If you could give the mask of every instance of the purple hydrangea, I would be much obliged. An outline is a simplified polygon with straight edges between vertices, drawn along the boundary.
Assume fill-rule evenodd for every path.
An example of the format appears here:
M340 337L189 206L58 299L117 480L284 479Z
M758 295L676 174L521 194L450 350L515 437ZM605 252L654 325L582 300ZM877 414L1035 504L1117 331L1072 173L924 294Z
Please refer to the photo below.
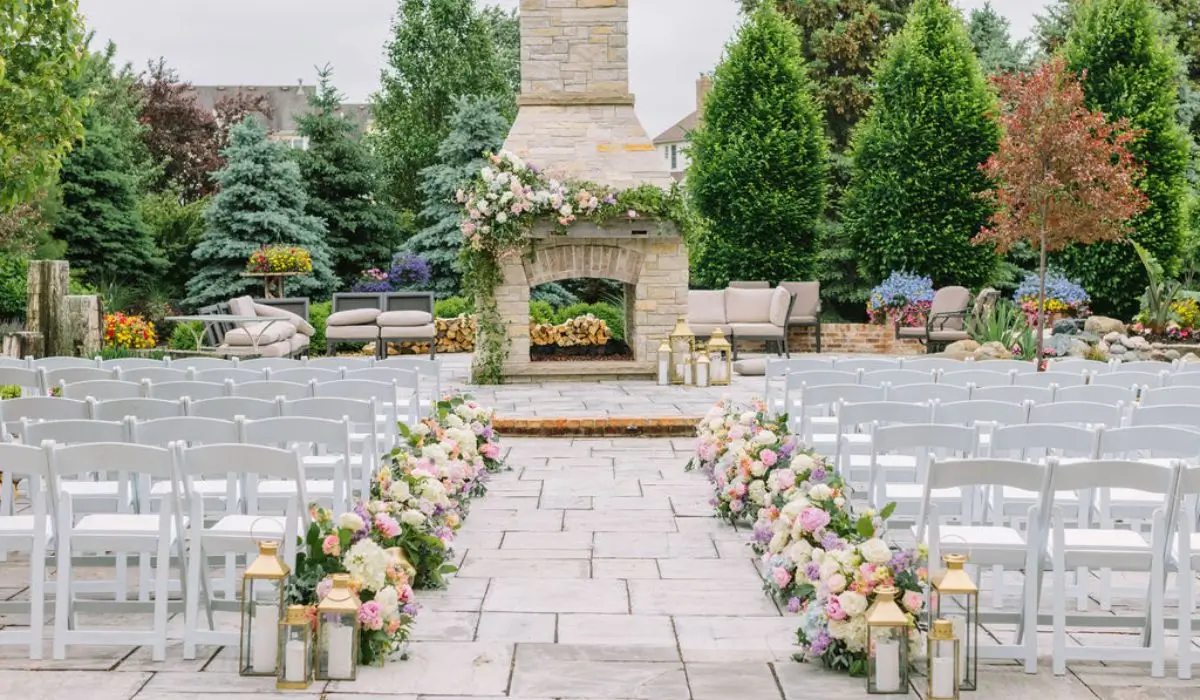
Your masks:
M801 599L798 597L793 597L788 600L787 605L787 609L789 613L799 613L801 606Z
M821 542L821 548L827 551L834 551L843 549L845 544L838 535L832 532L827 531L822 535Z
M821 630L812 641L810 647L810 653L815 656L821 656L826 651L833 641L825 630Z
M753 542L760 544L767 544L772 538L773 534L771 531L770 527L756 524L753 533Z
M812 470L809 477L809 481L813 483L822 483L827 477L827 472L821 467L817 467Z
M805 572L808 579L815 581L820 577L820 565L815 562L809 562L806 566Z

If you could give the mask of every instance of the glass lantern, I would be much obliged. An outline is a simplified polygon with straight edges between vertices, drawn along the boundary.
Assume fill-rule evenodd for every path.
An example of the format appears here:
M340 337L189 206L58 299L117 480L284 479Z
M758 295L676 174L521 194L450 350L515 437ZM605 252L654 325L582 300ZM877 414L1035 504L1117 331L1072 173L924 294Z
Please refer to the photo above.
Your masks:
M278 671L279 625L283 618L286 583L290 573L289 567L278 555L279 542L264 541L259 543L259 554L247 568L243 577L241 605L239 656L238 662L239 674L245 676L276 676Z
M909 689L908 646L910 622L908 617L896 602L897 589L891 586L881 586L875 590L876 600L867 612L867 694L908 694Z
M687 325L685 316L680 316L668 339L670 346L670 376L671 384L678 385L691 384L692 358L695 348L695 335Z
M276 687L280 689L305 689L311 684L313 676L312 661L312 625L305 605L293 605L288 607L284 619L279 626L279 666Z
M707 353L710 363L710 374L709 383L713 386L727 386L731 383L732 367L732 346L725 338L721 329L715 328L707 344Z
M317 680L354 680L356 676L359 636L359 621L358 614L361 603L350 584L350 576L343 574L336 574L332 577L333 587L317 607L317 639L315 669Z
M695 361L695 385L701 388L710 386L711 363L706 349L701 348L697 353Z
M959 659L960 689L974 691L977 686L978 619L979 589L965 568L969 558L961 554L945 554L942 559L946 569L934 578L932 584L932 614L934 619L945 619L951 623L955 637L959 642Z
M664 386L670 384L671 351L671 347L667 339L664 339L660 345L657 352L657 385Z
M960 668L960 640L956 638L952 621L943 619L936 619L930 631L927 643L927 674L928 682L926 700L959 700L962 672Z

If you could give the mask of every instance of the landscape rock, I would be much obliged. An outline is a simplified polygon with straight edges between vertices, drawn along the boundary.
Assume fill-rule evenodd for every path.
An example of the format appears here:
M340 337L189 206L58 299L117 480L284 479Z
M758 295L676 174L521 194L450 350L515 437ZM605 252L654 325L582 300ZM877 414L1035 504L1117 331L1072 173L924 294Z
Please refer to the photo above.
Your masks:
M1188 353L1180 358L1181 363L1188 364L1200 362L1200 357L1192 353Z
M945 348L942 354L955 359L965 359L972 356L980 348L980 344L976 341L971 339L964 339L952 343Z
M1147 359L1154 361L1166 362L1171 359L1167 357L1167 353L1161 350L1152 350L1147 354Z
M1114 343L1109 345L1108 352L1110 355L1121 356L1125 355L1129 351L1126 347L1118 343Z
M1124 333L1126 329L1126 325L1117 319L1103 316L1092 316L1087 318L1084 324L1084 330L1088 332L1103 336L1111 332Z
M1012 359L1012 351L1005 347L999 342L993 341L984 344L977 349L974 354L974 360L979 361L1006 359Z
M1110 345L1121 342L1120 340L1122 336L1120 332L1116 331L1110 331L1103 334L1103 340Z
M1179 351L1172 349L1164 351L1164 355L1167 360L1170 361L1180 360L1181 358ZM1189 357L1194 357L1194 355L1188 354Z
M1145 338L1141 336L1132 336L1122 341L1124 342L1121 343L1131 350L1142 351L1150 350L1151 348L1149 341Z
M1078 319L1061 319L1053 325L1053 335L1075 335L1081 331L1082 321Z

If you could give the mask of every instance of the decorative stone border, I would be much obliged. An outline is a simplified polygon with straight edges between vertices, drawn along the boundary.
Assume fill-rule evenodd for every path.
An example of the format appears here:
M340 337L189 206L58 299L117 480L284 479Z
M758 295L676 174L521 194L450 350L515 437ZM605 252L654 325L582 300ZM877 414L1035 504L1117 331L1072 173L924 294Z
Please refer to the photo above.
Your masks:
M696 426L703 418L699 416L691 417L663 417L657 418L641 417L587 418L506 418L498 417L493 420L495 429L508 437L693 437L696 433Z

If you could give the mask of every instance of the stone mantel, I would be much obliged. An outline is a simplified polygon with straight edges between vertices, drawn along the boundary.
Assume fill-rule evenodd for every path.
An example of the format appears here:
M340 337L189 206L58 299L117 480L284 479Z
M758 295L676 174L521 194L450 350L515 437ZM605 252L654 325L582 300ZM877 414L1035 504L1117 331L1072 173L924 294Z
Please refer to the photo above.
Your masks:
M547 223L535 227L530 236L536 240L559 239L655 239L680 238L677 227L674 222L651 219L640 219L634 220L620 219L608 221L602 226L586 221L580 221L573 224L565 233L555 232L553 224Z

